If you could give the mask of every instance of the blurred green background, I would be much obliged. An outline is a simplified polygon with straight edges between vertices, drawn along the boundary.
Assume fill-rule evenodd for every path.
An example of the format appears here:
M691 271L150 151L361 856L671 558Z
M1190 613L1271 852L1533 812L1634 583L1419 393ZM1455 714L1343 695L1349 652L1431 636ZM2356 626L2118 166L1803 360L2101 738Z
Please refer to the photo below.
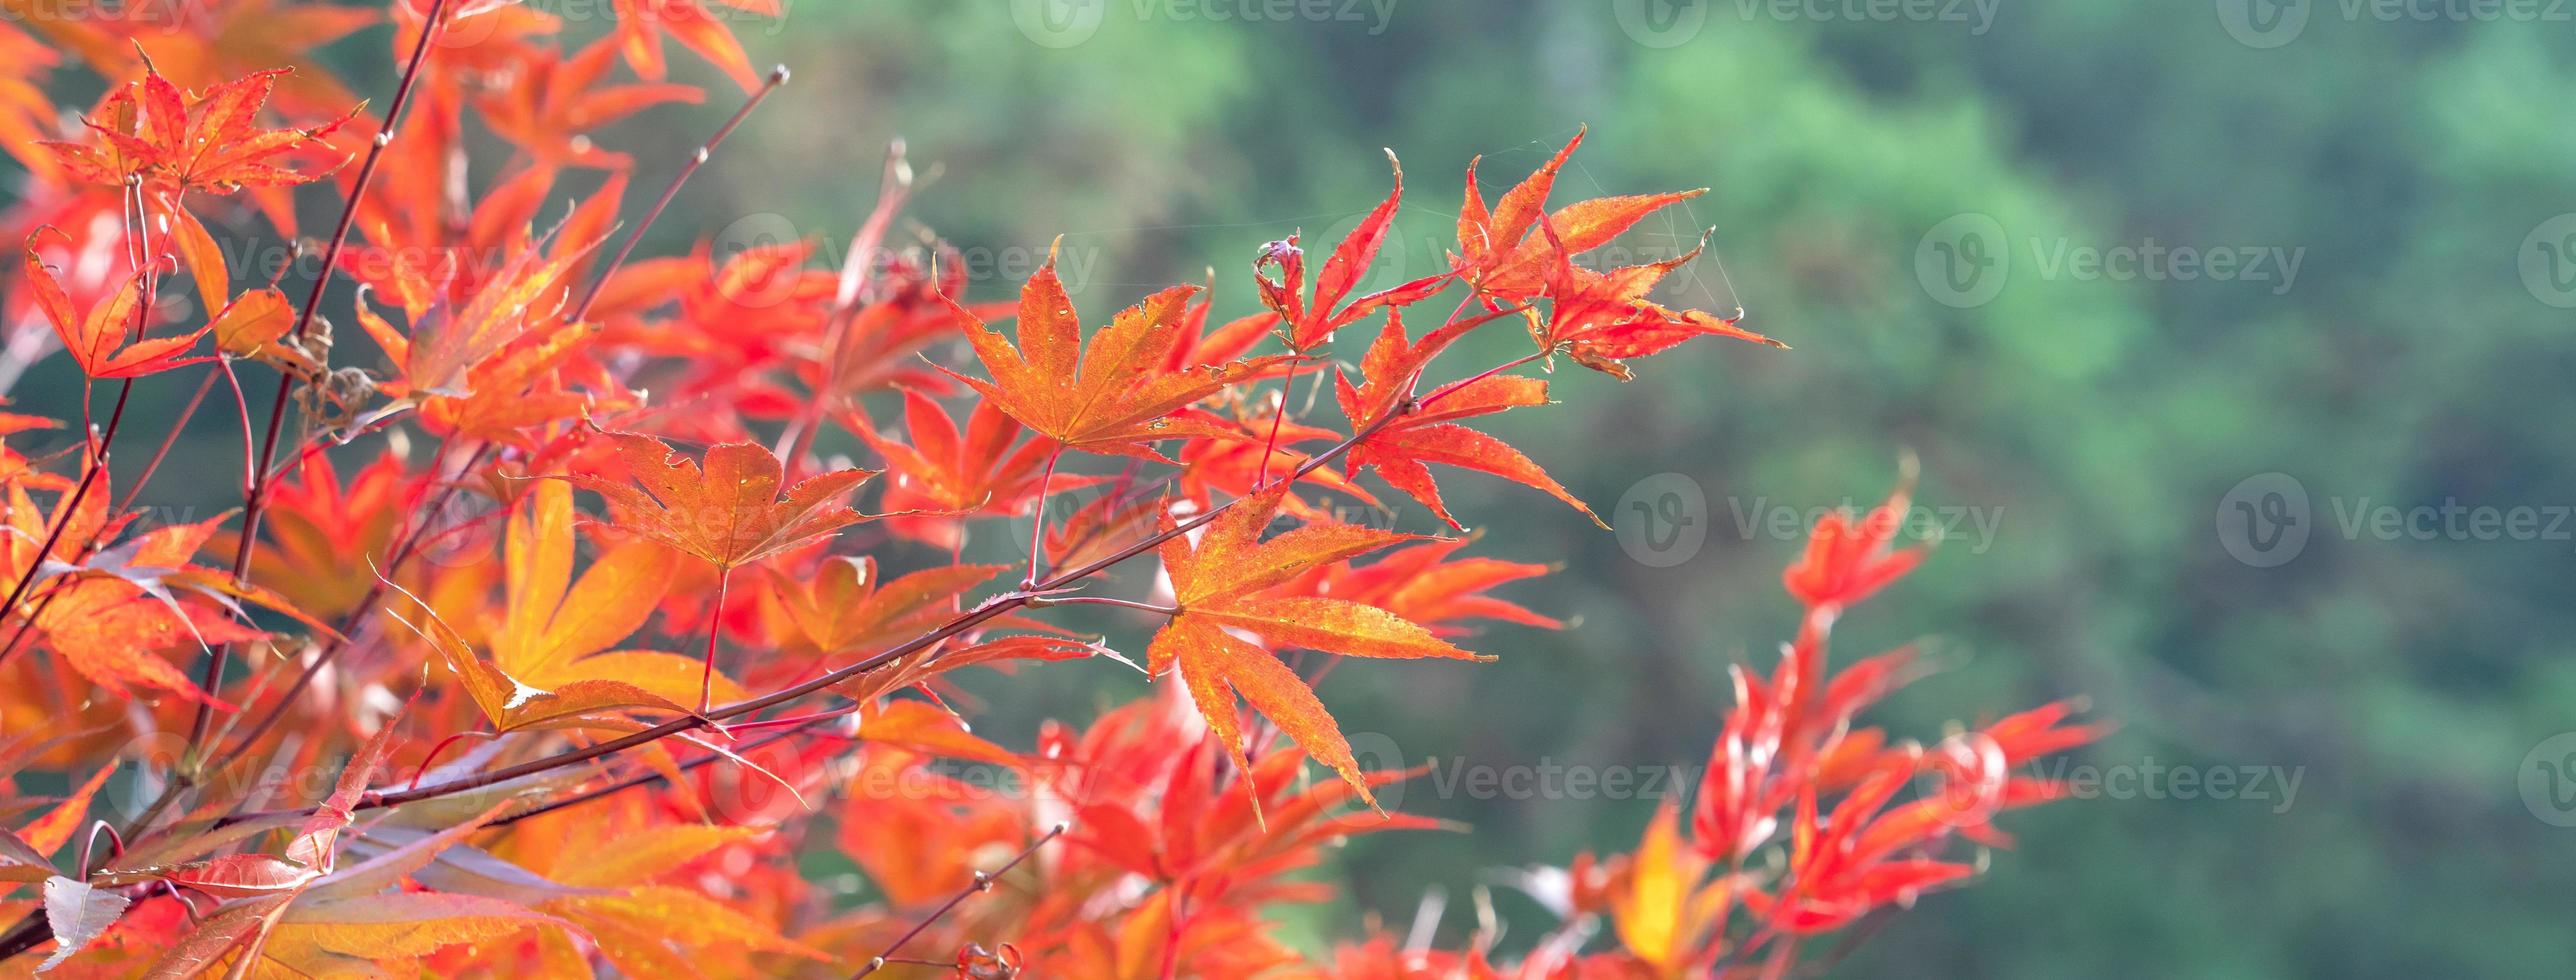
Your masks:
M1581 628L1494 631L1491 666L1349 664L1323 691L1346 727L1411 765L1696 766L1729 700L1728 663L1770 663L1796 612L1775 583L1799 543L1766 518L1884 494L1904 450L1922 458L1924 505L1957 526L1924 571L1844 624L1842 660L1927 636L1950 669L1902 693L1878 718L1916 736L2079 691L2123 730L2073 761L2111 777L2097 797L2020 814L1988 880L1898 918L1839 973L1989 977L2576 976L2576 831L2549 774L2576 724L2569 421L2576 418L2565 245L2576 207L2572 26L2543 8L2250 2L1478 2L801 4L752 50L799 73L745 147L716 165L669 236L719 236L740 215L774 211L838 237L869 205L879 144L897 133L945 173L912 213L958 243L1028 253L1059 233L1088 269L1076 298L1095 315L1214 265L1221 303L1248 312L1252 248L1296 229L1332 241L1385 192L1384 146L1407 164L1408 195L1389 262L1416 276L1443 261L1466 160L1482 153L1489 195L1590 124L1557 199L1707 185L1713 191L1623 241L1645 259L1674 255L1713 226L1712 249L1664 294L1719 311L1739 303L1791 353L1706 341L1641 364L1637 383L1561 370L1558 407L1512 413L1494 425L1640 543L1659 533L1630 502L1696 488L1705 544L1645 560L1536 492L1463 474L1446 482L1490 554L1568 567L1514 595ZM1480 798L1414 783L1402 806L1471 822L1473 832L1356 841L1343 866L1363 903L1402 925L1428 887L1448 891L1447 939L1472 929L1466 893L1514 864L1632 845L1654 799ZM995 697L1078 715L1097 695L1044 672ZM2530 515L2523 534L2410 511L2444 505ZM1511 357L1525 340L1497 330L1461 366ZM1526 899L1495 898L1525 942L1539 921ZM2180 770L2236 773L2232 793L2189 787ZM1313 928L1346 935L1359 911L1324 909ZM2419 533L2377 534L2367 520L2392 508Z
M791 1L784 25L734 20L755 58L797 73L656 227L649 255L780 230L842 243L872 203L884 142L899 133L932 183L908 215L995 265L973 288L1000 299L1059 233L1077 301L1094 320L1156 286L1216 273L1222 309L1248 313L1254 246L1297 230L1332 241L1386 192L1385 146L1406 162L1409 191L1385 277L1426 274L1444 261L1466 160L1481 153L1490 195L1590 124L1556 199L1707 185L1712 191L1622 241L1637 259L1669 258L1714 227L1711 250L1663 295L1717 311L1739 304L1790 353L1707 340L1642 363L1637 383L1560 370L1557 407L1514 412L1492 425L1622 527L1610 535L1534 491L1462 473L1447 480L1454 509L1485 532L1484 553L1566 567L1509 594L1580 629L1491 631L1494 666L1349 664L1323 693L1372 762L1459 767L1696 767L1728 703L1727 664L1769 664L1796 611L1776 585L1812 507L1875 501L1913 451L1930 515L1956 524L1926 569L1843 624L1839 661L1926 636L1945 666L1875 716L1914 737L2079 692L2122 730L2071 761L2113 778L2094 797L2017 815L1987 880L1895 919L1839 973L1979 977L2576 976L2576 815L2554 778L2576 739L2571 603L2576 274L2574 42L2549 5L2161 2L1069 0L918 3ZM1467 894L1520 866L1631 846L1656 801L1649 794L1444 792L1426 778L1400 804L1474 829L1354 841L1338 864L1358 900L1299 920L1308 942L1353 934L1369 908L1402 927L1431 888L1450 896L1444 940L1473 929ZM982 730L1024 745L1037 711L1079 718L1144 688L1131 672L1045 670L990 684ZM651 186L731 107L659 110L600 139L636 154ZM386 88L375 31L346 55L353 88ZM1494 898L1518 946L1541 928L1536 907L1506 889ZM1453 363L1480 365L1519 354L1524 338L1496 329ZM1655 548L1675 513L1699 529L1698 547ZM2237 774L2232 792L2187 786L2180 772ZM679 70L728 100L726 84L683 56Z

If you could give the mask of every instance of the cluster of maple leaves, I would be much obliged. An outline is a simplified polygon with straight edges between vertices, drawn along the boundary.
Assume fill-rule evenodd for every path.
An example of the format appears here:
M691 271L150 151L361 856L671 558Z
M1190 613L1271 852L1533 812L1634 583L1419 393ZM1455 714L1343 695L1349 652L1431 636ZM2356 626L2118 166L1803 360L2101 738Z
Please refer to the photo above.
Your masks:
M1457 530L1432 467L1492 474L1592 512L1525 454L1467 423L1549 401L1541 371L1563 360L1628 380L1632 362L1703 336L1772 343L1725 317L1650 300L1658 281L1692 259L1594 269L1582 257L1689 192L1548 202L1579 137L1489 205L1471 162L1449 269L1357 296L1401 203L1403 178L1310 275L1296 238L1262 246L1249 271L1261 312L1220 322L1207 289L1160 290L1088 331L1050 261L1008 303L972 304L952 249L899 223L912 184L899 148L843 268L818 266L810 239L713 256L632 257L652 210L627 207L635 162L589 134L634 113L708 94L666 78L665 38L700 56L749 94L710 149L786 76L756 74L725 19L781 13L773 0L616 0L610 32L577 46L561 17L509 0L398 0L387 9L261 0L50 8L0 0L0 136L19 168L1 225L24 249L0 280L0 392L38 370L76 378L80 398L0 420L0 970L80 975L916 975L961 977L1781 977L1813 959L1808 941L1975 874L1961 849L2000 843L1993 815L2059 795L2022 764L2097 736L2060 703L1919 746L1855 720L1920 668L1905 650L1827 670L1833 620L1920 560L1893 544L1906 499L1825 522L1786 581L1808 615L1769 677L1742 670L1702 786L1664 808L1635 850L1531 879L1562 925L1532 942L1481 931L1454 953L1408 947L1386 933L1311 958L1276 935L1275 909L1334 894L1303 872L1348 835L1437 827L1378 807L1375 791L1411 774L1364 770L1311 683L1341 657L1469 659L1477 630L1561 625L1492 592L1546 569L1463 553L1470 541L1346 523L1340 515L1408 499ZM1095 657L1129 659L1157 692L1014 751L971 733L954 673ZM160 522L138 505L183 437L238 455L240 507L194 522ZM387 24L400 85L378 109L308 62L310 50ZM1433 367L1465 335L1525 327L1528 354L1474 373ZM1076 636L1046 612L1081 604L1152 628L1135 636ZM962 560L1033 513L1024 566ZM47 94L77 66L108 83L93 105L66 112ZM290 242L293 261L240 269L226 241ZM156 425L128 414L138 386L184 409ZM335 345L334 321L357 323L367 343Z

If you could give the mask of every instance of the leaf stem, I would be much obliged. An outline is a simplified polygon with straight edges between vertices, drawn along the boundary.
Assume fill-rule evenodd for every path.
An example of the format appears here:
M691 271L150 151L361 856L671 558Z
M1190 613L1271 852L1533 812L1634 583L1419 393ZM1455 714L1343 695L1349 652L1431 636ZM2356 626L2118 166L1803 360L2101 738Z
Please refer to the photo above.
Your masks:
M1303 363L1292 363L1282 383L1279 395L1279 404L1266 440L1257 478L1252 485L1256 490L1267 488L1271 463L1288 408L1288 403L1298 371L1303 367Z
M713 669L733 567L728 564L720 567L718 589L708 615L707 636L702 664L701 697L697 712L703 716L712 706L712 685Z
M1048 517L1046 509L1053 475L1065 447L1062 443L1056 443L1050 453L1042 476L1033 514L1029 551L1030 557L1029 571L1022 583L1023 589L1033 589L1043 572L1044 528Z

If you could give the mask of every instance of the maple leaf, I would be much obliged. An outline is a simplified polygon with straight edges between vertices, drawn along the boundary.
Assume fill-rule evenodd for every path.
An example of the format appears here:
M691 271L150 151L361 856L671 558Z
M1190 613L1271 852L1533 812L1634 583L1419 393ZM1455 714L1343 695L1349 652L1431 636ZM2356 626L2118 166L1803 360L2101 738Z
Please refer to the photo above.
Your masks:
M1257 914L1270 903L1314 898L1289 878L1319 863L1324 851L1350 836L1440 826L1437 820L1403 814L1367 814L1351 808L1363 787L1337 780L1302 780L1309 755L1291 743L1268 743L1237 779L1219 777L1218 759L1232 750L1219 744L1180 685L1166 685L1163 693L1116 708L1078 734L1052 724L1040 737L1039 756L1061 764L1034 766L1031 774L1071 808L1069 836L1079 844L1053 864L1045 891L1077 889L1080 882L1134 876L1166 885L1163 894L1188 893L1193 924L1203 915ZM1416 771L1367 771L1363 786L1374 790L1420 774ZM1066 968L1064 975L1091 975ZM1204 975L1241 975L1215 970Z
M354 809L388 754L399 713L385 722L349 759L331 791L302 822L279 856L252 852L221 855L207 860L137 867L106 873L110 881L159 880L221 898L293 897L336 869L340 833L354 822Z
M567 58L548 51L521 67L525 77L487 91L477 105L494 132L545 163L622 169L632 163L628 155L602 150L585 134L653 106L668 103L695 104L703 99L699 88L673 83L599 84L619 51L618 39L608 36Z
M53 131L60 114L38 81L60 60L55 52L27 37L12 26L0 26L0 64L9 66L0 70L0 152L5 152L29 170L38 186L58 184L62 176L55 156L38 144ZM12 14L18 12L16 7L7 7Z
M1546 381L1499 372L1473 378L1372 431L1344 458L1346 473L1373 468L1392 485L1423 504L1452 528L1464 529L1447 508L1427 464L1436 463L1487 472L1540 490L1580 510L1598 526L1608 528L1597 515L1519 450L1487 434L1454 421L1548 403ZM1367 430L1389 414L1401 411L1409 386L1429 360L1470 329L1495 319L1499 314L1459 321L1409 343L1400 316L1393 312L1362 363L1362 383L1354 386L1345 374L1335 373L1337 401L1358 432Z
M614 34L628 63L639 75L658 82L667 72L660 35L664 32L723 71L746 91L757 90L760 82L739 42L717 14L696 0L610 0L619 17ZM756 14L774 17L784 14L779 0L723 0L726 6Z
M1545 212L1546 201L1562 168L1586 134L1581 129L1547 162L1487 208L1477 181L1477 157L1467 168L1464 198L1457 222L1459 254L1453 257L1454 271L1485 293L1522 300L1542 291L1555 259L1596 249L1660 209L1702 195L1706 189L1592 199L1567 206L1552 213ZM1558 232L1555 241L1538 232L1542 218Z
M432 307L415 319L408 334L397 329L362 301L357 310L360 324L397 368L397 375L379 385L389 395L423 402L435 397L463 398L475 394L475 372L538 326L558 324L565 302L563 284L578 259L593 242L583 242L572 253L545 254L536 249L523 250L489 278L471 299L461 304Z
M1683 976L1692 957L1697 956L1708 938L1720 932L1736 891L1731 876L1702 884L1713 862L1684 848L1678 830L1678 809L1669 799L1659 807L1626 871L1624 887L1615 886L1610 896L1614 928L1627 952L1655 967L1656 976Z
M519 288L518 280L532 276L547 283L537 293L547 299L537 307L550 312L563 306L559 294L582 279L590 252L612 226L627 183L626 172L613 172L553 227L535 224L563 169L538 161L504 178L473 203L471 213L459 221L447 197L447 158L442 154L419 160L414 145L437 150L435 142L398 141L380 160L378 184L388 189L363 198L352 226L364 237L345 248L334 269L391 298L417 324L436 304L464 308L488 288ZM562 271L543 270L525 257L533 251L563 263Z
M182 85L207 87L281 65L321 65L312 51L382 20L382 12L368 7L320 3L280 3L273 0L229 0L223 4L183 9L188 30L172 30L170 6L150 4L120 4L112 29L124 36L105 51L115 59L90 58L105 76L118 78L130 67L132 48L139 48L150 63ZM355 97L328 72L307 69L279 78L278 94L281 100L302 111L336 111L355 102ZM421 0L407 0L407 6L422 8Z
M787 344L806 345L825 323L838 286L835 272L807 265L817 246L810 238L752 245L719 260L704 241L689 255L636 262L620 268L601 289L591 315L609 325L609 339L658 354L702 360L713 359L732 366L774 359ZM622 314L640 314L676 300L678 321L621 324Z
M423 506L430 481L408 471L400 455L388 450L344 481L329 453L310 453L271 484L261 526L260 561L252 568L253 580L319 617L337 618L354 610L370 595L374 571L390 565L395 536ZM232 531L216 537L216 547L229 552L239 544ZM456 549L454 541L430 540L432 548ZM439 528L424 533L435 536L449 529Z
M682 704L627 681L592 677L576 679L546 689L526 684L479 655L462 635L424 605L422 623L394 616L426 640L444 664L459 680L468 696L498 734L522 730L591 729L630 731L639 727L627 718L640 709L688 713Z
M66 877L56 876L45 881L43 892L45 918L58 942L57 949L36 969L40 974L58 967L115 923L131 905L129 898L113 890L100 888Z
M1280 589L1374 604L1408 620L1425 625L1440 635L1453 637L1468 632L1458 621L1484 619L1548 629L1562 629L1565 623L1485 593L1497 586L1550 573L1550 566L1481 557L1454 557L1472 538L1431 541L1394 551L1365 566L1349 563L1325 564Z
M927 514L892 518L888 524L896 533L952 549L963 539L962 519L978 514L1015 514L1039 493L1043 468L1055 445L1046 439L1019 441L1025 427L990 401L977 402L963 431L938 403L914 389L903 388L908 445L883 436L865 414L855 409L842 413L841 423L883 456L892 478L883 507L897 511L919 510ZM1090 475L1056 474L1050 488L1061 492L1096 482Z
M219 83L192 98L147 63L143 78L112 90L88 125L105 145L48 141L67 173L89 182L118 186L137 178L156 191L175 196L190 190L225 195L246 187L285 187L317 180L347 161L345 155L324 167L300 171L278 163L284 155L322 145L325 138L355 117L357 109L312 129L260 129L255 122L278 78L292 69L268 69Z
M1394 172L1394 185L1388 197L1368 213L1336 247L1319 274L1311 298L1305 295L1304 257L1296 236L1263 245L1254 265L1260 299L1288 326L1288 344L1301 353L1326 342L1335 331L1378 309L1408 304L1425 298L1447 282L1450 274L1443 272L1343 302L1365 274L1382 247L1402 196L1402 168L1391 150L1386 153Z
M1184 408L1288 358L1280 356L1174 371L1164 370L1165 356L1181 338L1184 308L1197 287L1172 286L1121 312L1084 347L1075 310L1055 270L1054 252L1023 288L1018 315L1018 347L952 300L951 307L992 381L947 372L1024 425L1069 448L1167 461L1145 444L1160 440L1221 434L1223 430L1202 420L1173 416Z
M678 824L657 821L658 807L634 806L580 812L513 825L511 838L495 847L499 856L566 890L533 903L535 909L557 918L595 943L600 955L628 976L697 975L715 957L759 950L824 960L817 950L781 936L767 917L777 913L753 900L740 909L697 892L691 871L721 866L729 858L770 859L780 836L767 827Z
M63 547L65 553L88 553L77 562L58 557L20 573L50 587L32 614L33 627L68 666L109 693L123 698L129 685L166 690L227 710L231 707L200 687L158 652L187 644L202 647L260 639L268 635L243 623L237 601L252 602L284 614L327 636L337 634L281 597L259 586L235 583L229 575L190 564L224 519L158 528L110 547L93 547L130 523L132 515L108 519L102 506L92 502L82 513L53 519L66 527L65 542L80 541L80 548ZM33 504L15 489L11 533L42 535ZM13 564L34 558L10 555ZM104 499L103 489L89 500Z
M126 339L146 326L146 277L137 273L83 316L39 254L39 240L49 234L68 246L69 237L48 225L30 236L25 247L25 280L37 304L74 360L93 379L130 379L193 364L210 362L212 357L187 357L186 352L211 330L209 326L184 335L136 340L129 344Z
M845 499L875 472L853 468L809 477L780 492L784 469L771 451L753 442L722 443L705 451L703 466L651 436L621 432L605 434L631 481L607 479L592 473L577 473L562 478L606 497L617 510L616 526L728 570L761 560L868 518L845 506Z
M1350 525L1310 524L1261 542L1258 534L1275 517L1287 488L1285 484L1239 502L1209 524L1195 548L1176 536L1162 545L1162 555L1180 612L1151 640L1147 670L1158 675L1178 665L1199 709L1222 745L1248 767L1234 708L1238 693L1315 758L1337 772L1375 806L1355 759L1332 718L1304 681L1272 653L1229 632L1243 629L1274 643L1351 656L1484 660L1383 609L1337 598L1264 596L1262 592L1317 566L1363 555L1420 537Z
M1893 903L1909 903L1925 892L1969 878L1979 871L1975 865L1905 855L1949 832L1950 825L1938 822L1906 822L1907 834L1880 832L1881 811L1914 774L1911 765L1883 767L1842 799L1826 818L1821 818L1815 793L1802 795L1793 822L1787 871L1792 881L1778 897L1751 892L1743 896L1749 908L1767 917L1774 927L1801 934L1830 931L1846 926L1878 907Z
M869 652L917 637L956 615L960 597L1007 569L999 565L958 565L921 570L887 581L881 580L874 557L826 557L811 573L795 574L772 568L766 595L787 629L772 631L782 643L828 654ZM1025 625L1009 616L1000 618L1011 625Z
M651 650L611 650L647 623L669 585L678 555L659 544L637 540L608 550L576 579L572 574L575 541L572 488L562 481L542 481L532 490L504 531L504 619L490 640L493 666L518 682L566 696L562 686L595 679L630 684L676 704L699 686L699 665L689 657ZM713 681L715 693L726 700L738 699L744 692L731 680L718 676Z
M576 473L566 478L607 498L618 511L618 527L707 561L719 570L715 608L722 608L733 570L867 519L843 503L874 471L852 469L825 473L800 481L780 496L783 468L771 451L753 442L720 443L705 452L703 465L678 454L660 440L631 432L607 435L632 482L606 479L591 473ZM702 662L700 712L712 704L715 648L713 629Z
M1578 363L1627 382L1634 374L1622 361L1662 352L1696 337L1719 336L1785 349L1788 345L1737 326L1740 316L1722 318L1699 310L1675 310L1644 298L1666 274L1700 255L1700 247L1672 260L1595 272L1573 265L1568 248L1554 247L1547 293L1554 302L1544 323L1533 322L1532 335L1543 351L1566 354ZM1553 246L1559 242L1552 219L1542 219L1542 231Z
M1799 559L1782 573L1785 588L1801 602L1816 609L1833 609L1855 604L1913 570L1928 553L1928 546L1898 550L1891 547L1909 515L1914 468L1909 459L1899 484L1882 504L1859 517L1841 509L1826 515L1815 526Z
M1192 440L1179 455L1183 468L1178 481L1183 494L1193 499L1214 499L1211 490L1239 497L1265 487L1268 476L1294 474L1313 458L1311 453L1294 447L1299 443L1339 443L1342 433L1286 420L1275 415L1236 423L1241 429L1222 439ZM1338 471L1319 465L1296 480L1343 494L1369 507L1384 509L1376 496ZM1313 520L1330 519L1331 515L1316 503L1293 493L1283 500L1283 510L1294 517ZM1275 442L1268 434L1276 431Z
M101 767L45 815L24 828L15 835L27 849L18 856L21 861L31 855L37 858L36 865L50 867L42 861L42 856L62 849L72 838L87 815L95 795L117 768L113 762Z

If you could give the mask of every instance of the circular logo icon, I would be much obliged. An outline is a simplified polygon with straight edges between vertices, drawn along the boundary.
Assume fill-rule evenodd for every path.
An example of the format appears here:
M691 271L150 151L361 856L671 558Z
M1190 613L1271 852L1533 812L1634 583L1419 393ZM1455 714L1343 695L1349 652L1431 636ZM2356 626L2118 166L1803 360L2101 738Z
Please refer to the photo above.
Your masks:
M820 806L820 795L834 791L829 776L819 770L818 763L783 741L745 751L724 750L737 757L723 760L700 771L694 786L680 786L680 793L695 792L708 813L721 823L742 826L776 826ZM904 782L897 789L919 792L919 785Z
M443 49L469 49L490 41L499 34L509 17L482 16L509 4L496 0L478 0L461 5L453 4L438 35L432 43ZM425 20L430 4L416 0L406 0L412 14ZM202 6L189 0L177 0L166 5L182 8ZM656 16L658 12L639 11L638 16Z
M2310 499L2302 483L2285 473L2271 472L2245 478L2220 499L2215 519L2219 541L2228 554L2249 567L2273 568L2297 558L2312 532Z
M1348 735L1347 739L1358 768L1364 774L1403 772L1407 767L1404 755L1392 737L1376 732L1355 732ZM1400 810L1406 787L1412 780L1395 780L1373 788L1372 793L1381 808L1390 814Z
M2526 754L2516 774L2516 781L2523 802L2534 817L2551 826L2563 828L2576 827L2576 731L2552 736L2538 743Z
M190 744L183 733L161 731L132 738L121 747L116 757L127 762L128 778L110 777L99 793L113 811L138 812L163 788L165 776L190 763ZM231 775L211 774L209 778L242 779L240 774L257 771L252 767L237 767ZM239 787L207 787L213 789Z
M1096 33L1104 19L1109 0L1011 0L1012 17L1020 32L1032 42L1048 48L1067 49L1084 43Z
M2248 47L2260 50L2274 49L2291 43L2303 32L2310 15L2310 0L2215 0L2219 22L2232 39Z
M2009 277L2009 252L2004 228L1992 217L1979 213L1962 213L1944 220L1927 232L1918 243L1914 264L1919 283L1930 297L1944 305L1964 309L1981 306L1995 299Z
M1947 827L1959 828L1983 824L1992 818L2004 800L2006 772L1983 763L1980 753L1956 738L1926 752L1911 781L1919 802L1926 804L1923 812Z
M1361 273L1342 303L1405 283L1409 264L1406 240L1397 222L1391 220L1384 228L1374 260ZM1305 249L1310 284L1314 282L1344 240L1366 219L1369 212L1365 211L1335 223L1320 236L1300 235L1300 247Z
M785 215L764 212L746 215L730 223L715 236L710 247L711 272L723 297L734 305L752 309L764 309L786 301L797 287L795 268L761 268L736 262L749 254L793 245L801 239L795 226Z
M415 549L417 560L439 567L459 567L487 560L507 518L507 508L480 493L461 488L453 492L435 495L432 502L435 506L416 513L420 528Z
M2576 213L2563 213L2546 220L2535 227L2523 242L2517 254L2517 265L2523 283L2530 294L2545 305L2562 309L2576 308Z
M1707 499L1699 482L1679 473L1661 473L1637 482L1622 496L1612 517L1616 535L1623 549L1634 560L1649 567L1668 569L1692 560L1705 544L1709 524Z
M1614 15L1623 32L1638 44L1649 48L1668 49L1686 43L1696 37L1704 27L1709 13L1710 0L1613 0Z

